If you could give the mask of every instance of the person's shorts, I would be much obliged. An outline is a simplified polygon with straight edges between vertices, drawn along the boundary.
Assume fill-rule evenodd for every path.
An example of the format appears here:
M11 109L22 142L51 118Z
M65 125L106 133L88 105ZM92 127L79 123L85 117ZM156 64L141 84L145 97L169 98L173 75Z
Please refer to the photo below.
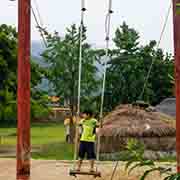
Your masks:
M84 159L87 154L87 158L88 160L92 160L96 159L95 149L95 145L94 144L96 143L92 142L80 141L79 153L79 157L80 159Z

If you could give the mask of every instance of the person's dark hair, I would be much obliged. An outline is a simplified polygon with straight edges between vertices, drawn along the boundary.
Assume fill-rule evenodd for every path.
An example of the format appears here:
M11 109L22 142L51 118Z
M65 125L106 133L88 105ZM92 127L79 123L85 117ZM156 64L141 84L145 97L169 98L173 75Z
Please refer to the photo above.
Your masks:
M95 113L94 117L97 119L99 119L99 113Z
M93 116L93 111L89 109L85 110L84 109L83 113L89 115L89 116Z

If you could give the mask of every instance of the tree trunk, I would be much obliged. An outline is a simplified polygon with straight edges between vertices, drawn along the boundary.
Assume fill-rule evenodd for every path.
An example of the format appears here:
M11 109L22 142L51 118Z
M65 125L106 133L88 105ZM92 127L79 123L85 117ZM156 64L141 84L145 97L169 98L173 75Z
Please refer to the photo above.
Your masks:
M70 130L70 142L68 143L73 144L74 143L75 137L75 124L73 122L73 117L71 117Z

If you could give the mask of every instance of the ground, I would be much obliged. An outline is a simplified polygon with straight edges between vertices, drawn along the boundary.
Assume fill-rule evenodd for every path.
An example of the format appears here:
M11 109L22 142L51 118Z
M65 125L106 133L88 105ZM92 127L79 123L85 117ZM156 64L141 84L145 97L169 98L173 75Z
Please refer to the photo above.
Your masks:
M32 163L31 176L30 180L71 180L75 178L70 176L69 175L69 169L71 169L73 164L69 161L65 161L45 160L32 160ZM0 159L0 180L15 180L15 167L16 163L15 159ZM139 174L142 174L142 170L138 170L137 168L136 173L133 173L129 178L124 170L124 163L119 161L119 165L117 169L114 177L113 180L138 180L139 178ZM97 180L111 180L112 170L113 172L113 167L115 166L115 162L103 162L98 165L98 167L102 174L102 178L97 178ZM161 179L158 173L153 173L155 174L150 175L147 180L153 180L151 179L157 180L161 180ZM95 178L88 176L81 176L83 177L78 177L77 180L92 180ZM85 167L87 167L88 163L84 163ZM167 165L164 162L163 165ZM172 163L171 166L173 165L174 166Z
M69 176L69 171L72 167L72 161L67 161L68 160L72 160L73 156L73 145L66 144L65 141L64 128L62 123L48 123L44 124L36 123L32 125L31 131L32 153L32 158L35 160L32 160L31 176L31 180L71 180L75 178ZM0 137L10 133L10 136L4 137L0 144L0 180L15 180L16 168L16 160L10 157L15 157L16 135L16 128L12 126L13 127L0 127ZM117 170L113 179L112 180L139 180L139 175L143 173L143 169L137 169L133 172L131 176L127 176L127 174L124 170L124 162L120 162ZM98 167L101 172L102 176L99 180L111 180L112 172L116 162L101 162ZM160 180L158 172L154 174L149 176L148 180ZM90 180L95 178L88 176L78 177L78 180ZM172 166L175 167L174 163L167 163L169 164L164 166L168 167ZM87 168L89 164L85 163L85 168ZM8 157L10 159L5 159L4 157ZM65 159L66 161L61 161Z

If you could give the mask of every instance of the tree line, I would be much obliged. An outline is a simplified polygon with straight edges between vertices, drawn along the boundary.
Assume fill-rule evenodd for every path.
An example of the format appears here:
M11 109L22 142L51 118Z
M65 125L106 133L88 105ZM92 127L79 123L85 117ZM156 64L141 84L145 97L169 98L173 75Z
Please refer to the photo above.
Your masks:
M114 47L109 49L109 56L107 70L105 97L105 111L109 112L116 106L122 103L132 103L137 100L142 100L148 102L153 105L157 104L165 98L173 96L173 86L172 79L174 72L174 60L171 54L156 48L157 42L153 40L143 46L140 42L140 35L135 29L130 27L125 22L116 29L113 40ZM57 32L50 33L45 30L43 32L46 38L48 46L41 55L43 59L48 65L46 68L40 67L35 61L31 60L31 110L32 118L43 116L48 114L48 93L38 88L38 84L40 84L43 78L48 79L56 96L60 96L60 105L66 101L74 114L76 111L77 100L78 78L79 48L79 28L75 24L66 29L65 36L61 37ZM16 120L16 102L17 80L17 33L14 27L8 26L4 24L0 26L0 114L0 121ZM100 106L100 99L102 84L102 70L104 66L105 57L105 49L98 49L93 47L87 42L86 27L83 28L82 62L81 102L81 110L91 107L98 114ZM152 71L151 72L143 93L142 92L147 74L152 62L153 61Z

